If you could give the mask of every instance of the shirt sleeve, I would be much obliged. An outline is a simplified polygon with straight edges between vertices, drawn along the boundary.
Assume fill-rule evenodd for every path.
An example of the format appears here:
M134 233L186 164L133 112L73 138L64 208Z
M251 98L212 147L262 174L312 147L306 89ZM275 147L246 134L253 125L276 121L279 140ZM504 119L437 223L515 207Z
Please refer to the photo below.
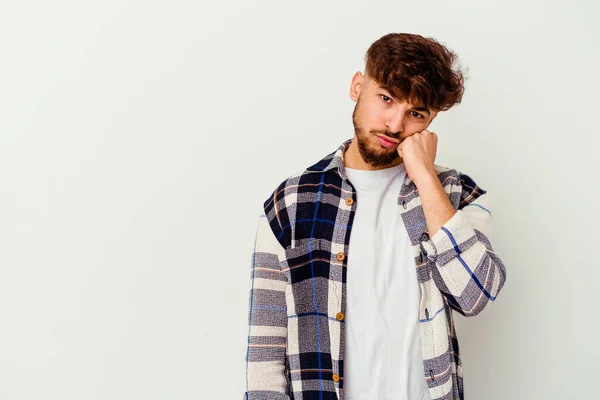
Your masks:
M282 272L279 259L284 250L271 229L267 218L264 214L259 217L257 227L254 248L251 259L251 268L249 306L249 325L248 342L246 358L246 390L244 398L248 400L289 400L289 384L286 377L285 362L287 343L287 315L285 295L287 284L287 279Z
M463 190L460 204L455 214L430 238L421 242L428 259L435 264L432 271L432 276L437 286L453 309L465 316L473 316L478 314L496 299L506 280L506 270L503 262L495 252L492 245L492 219L490 194L480 188L466 175L460 173Z

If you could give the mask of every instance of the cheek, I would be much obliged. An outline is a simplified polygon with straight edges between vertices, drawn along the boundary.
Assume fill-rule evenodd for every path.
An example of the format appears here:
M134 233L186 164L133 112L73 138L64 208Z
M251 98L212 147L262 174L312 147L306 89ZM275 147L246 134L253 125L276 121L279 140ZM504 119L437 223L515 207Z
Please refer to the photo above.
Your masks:
M385 122L385 113L375 107L371 107L370 109L366 109L362 116L362 121L365 128L370 130L374 129L379 130L383 129Z
M372 129L373 125L372 120L372 114L367 110L361 110L361 111L357 113L358 121L360 126L363 131L364 132L368 132Z
M413 133L419 132L427 128L427 124L428 125L426 120L411 120L407 122L405 126L405 130L408 132Z

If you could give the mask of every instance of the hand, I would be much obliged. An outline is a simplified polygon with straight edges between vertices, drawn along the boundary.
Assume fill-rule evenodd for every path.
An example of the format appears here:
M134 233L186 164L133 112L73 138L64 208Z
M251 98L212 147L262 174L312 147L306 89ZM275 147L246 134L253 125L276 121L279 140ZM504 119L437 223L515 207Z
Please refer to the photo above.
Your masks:
M405 139L398 145L397 150L405 165L407 175L416 183L422 178L432 174L436 175L434 165L437 149L438 138L436 134L425 129L410 136Z

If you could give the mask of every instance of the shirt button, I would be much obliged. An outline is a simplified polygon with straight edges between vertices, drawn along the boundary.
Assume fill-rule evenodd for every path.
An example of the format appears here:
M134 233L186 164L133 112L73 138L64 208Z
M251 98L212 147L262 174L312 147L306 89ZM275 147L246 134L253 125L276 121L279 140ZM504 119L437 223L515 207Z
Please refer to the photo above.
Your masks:
M347 199L346 197L345 203L346 201L346 205L350 206L351 205L355 202L354 201L352 197L348 197Z
M340 252L336 255L337 260L341 261L344 260L345 256L344 253Z
M334 382L339 382L340 378L339 375L334 373L332 377Z
M342 321L344 318L344 314L341 312L340 312L336 314L336 318L338 321Z

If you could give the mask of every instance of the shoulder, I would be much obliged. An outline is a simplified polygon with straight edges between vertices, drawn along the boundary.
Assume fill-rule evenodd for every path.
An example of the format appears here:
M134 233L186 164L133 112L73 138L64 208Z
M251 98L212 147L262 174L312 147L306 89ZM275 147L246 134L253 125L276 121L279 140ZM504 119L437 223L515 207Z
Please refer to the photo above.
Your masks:
M302 170L293 173L281 181L270 193L263 202L263 211L273 232L283 246L287 245L286 237L284 237L284 231L290 224L293 219L294 215L290 215L289 207L298 202L299 188L307 182L303 178L315 174Z
M293 173L289 175L279 182L268 196L265 201L265 203L275 200L284 196L288 194L287 192L296 188L297 188L301 181L305 180L305 177L312 176L316 173L309 171L305 170L301 170Z

